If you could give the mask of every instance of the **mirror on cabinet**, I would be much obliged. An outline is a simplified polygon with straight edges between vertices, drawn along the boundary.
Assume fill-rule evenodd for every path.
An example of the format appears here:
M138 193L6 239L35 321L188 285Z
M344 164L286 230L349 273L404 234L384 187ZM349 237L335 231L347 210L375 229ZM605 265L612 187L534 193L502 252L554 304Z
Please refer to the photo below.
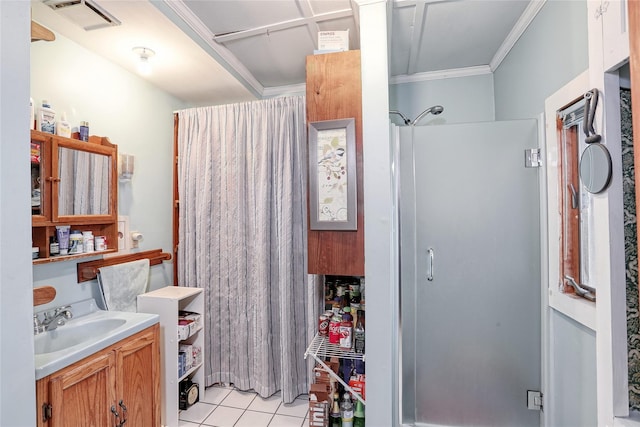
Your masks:
M117 181L116 172L116 165L117 151L113 145L103 141L106 145L69 139L54 138L52 149L53 162L52 166L53 184L52 190L53 202L53 221L73 221L78 218L94 219L105 218L116 219L117 214L115 198ZM97 140L106 140L105 137Z
M87 152L68 148L60 147L58 151L58 176L60 180L58 190L58 216L81 215L108 215L110 207L110 176L112 159L108 155Z

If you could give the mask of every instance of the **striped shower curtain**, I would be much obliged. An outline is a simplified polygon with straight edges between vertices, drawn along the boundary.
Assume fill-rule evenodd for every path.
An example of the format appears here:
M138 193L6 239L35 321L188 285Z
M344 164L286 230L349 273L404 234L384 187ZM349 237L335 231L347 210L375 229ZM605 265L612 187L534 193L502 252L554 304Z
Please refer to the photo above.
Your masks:
M308 392L308 368L303 356L313 330L316 306L313 302L318 288L314 278L306 275L306 133L304 97L286 97L237 104L189 109L178 112L178 185L180 197L178 267L179 285L204 288L206 301L206 385L232 383L241 390L253 389L265 398L280 390L283 402L291 402L300 394Z

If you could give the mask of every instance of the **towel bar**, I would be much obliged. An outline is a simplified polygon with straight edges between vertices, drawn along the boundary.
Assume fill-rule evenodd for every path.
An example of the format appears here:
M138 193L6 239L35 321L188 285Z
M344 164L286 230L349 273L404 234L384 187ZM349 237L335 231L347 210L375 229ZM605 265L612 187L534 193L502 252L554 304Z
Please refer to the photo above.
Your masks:
M144 259L149 259L151 266L159 264L166 260L171 260L171 254L162 252L161 248L152 250L122 255L118 255L112 256L98 260L83 262L77 264L77 279L78 283L96 279L98 272L98 268L108 266Z

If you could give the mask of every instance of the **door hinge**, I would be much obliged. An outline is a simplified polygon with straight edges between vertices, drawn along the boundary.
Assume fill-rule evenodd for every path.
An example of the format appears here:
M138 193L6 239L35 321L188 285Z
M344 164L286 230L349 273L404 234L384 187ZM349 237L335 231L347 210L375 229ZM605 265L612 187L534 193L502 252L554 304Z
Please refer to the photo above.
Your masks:
M539 148L533 148L529 149L525 149L525 168L534 168L541 167L542 163L541 154Z
M543 411L543 393L539 391L531 390L527 390L527 408L531 410L538 410Z
M44 403L42 406L42 418L43 422L47 422L48 420L52 418L52 407L49 403Z

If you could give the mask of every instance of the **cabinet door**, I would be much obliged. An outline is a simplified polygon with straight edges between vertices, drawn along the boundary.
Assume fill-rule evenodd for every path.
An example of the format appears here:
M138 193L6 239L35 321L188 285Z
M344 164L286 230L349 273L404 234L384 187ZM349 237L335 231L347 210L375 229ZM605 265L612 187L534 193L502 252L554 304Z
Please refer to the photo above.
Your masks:
M36 427L48 427L49 425L47 421L48 420L46 414L48 412L47 409L50 405L49 395L48 390L49 378L47 377L36 381Z
M115 371L114 367L115 357L114 352L108 352L84 362L80 362L62 370L50 377L49 388L52 416L49 422L49 427L112 427L117 424L115 418L110 409L115 399Z
M128 425L138 427L158 427L160 423L160 404L159 359L159 325L157 324L152 327L133 337L116 349L117 365L116 396L118 406L121 402L126 409L125 415Z
M52 138L51 156L52 162L52 220L56 222L71 223L77 223L81 221L88 221L96 223L117 221L117 150L114 145L107 142L97 143L88 143L56 136Z
M51 175L51 138L44 134L32 132L30 144L30 163L31 185L31 199L32 221L33 225L44 224L51 219L51 207L50 203L51 197L52 180Z

